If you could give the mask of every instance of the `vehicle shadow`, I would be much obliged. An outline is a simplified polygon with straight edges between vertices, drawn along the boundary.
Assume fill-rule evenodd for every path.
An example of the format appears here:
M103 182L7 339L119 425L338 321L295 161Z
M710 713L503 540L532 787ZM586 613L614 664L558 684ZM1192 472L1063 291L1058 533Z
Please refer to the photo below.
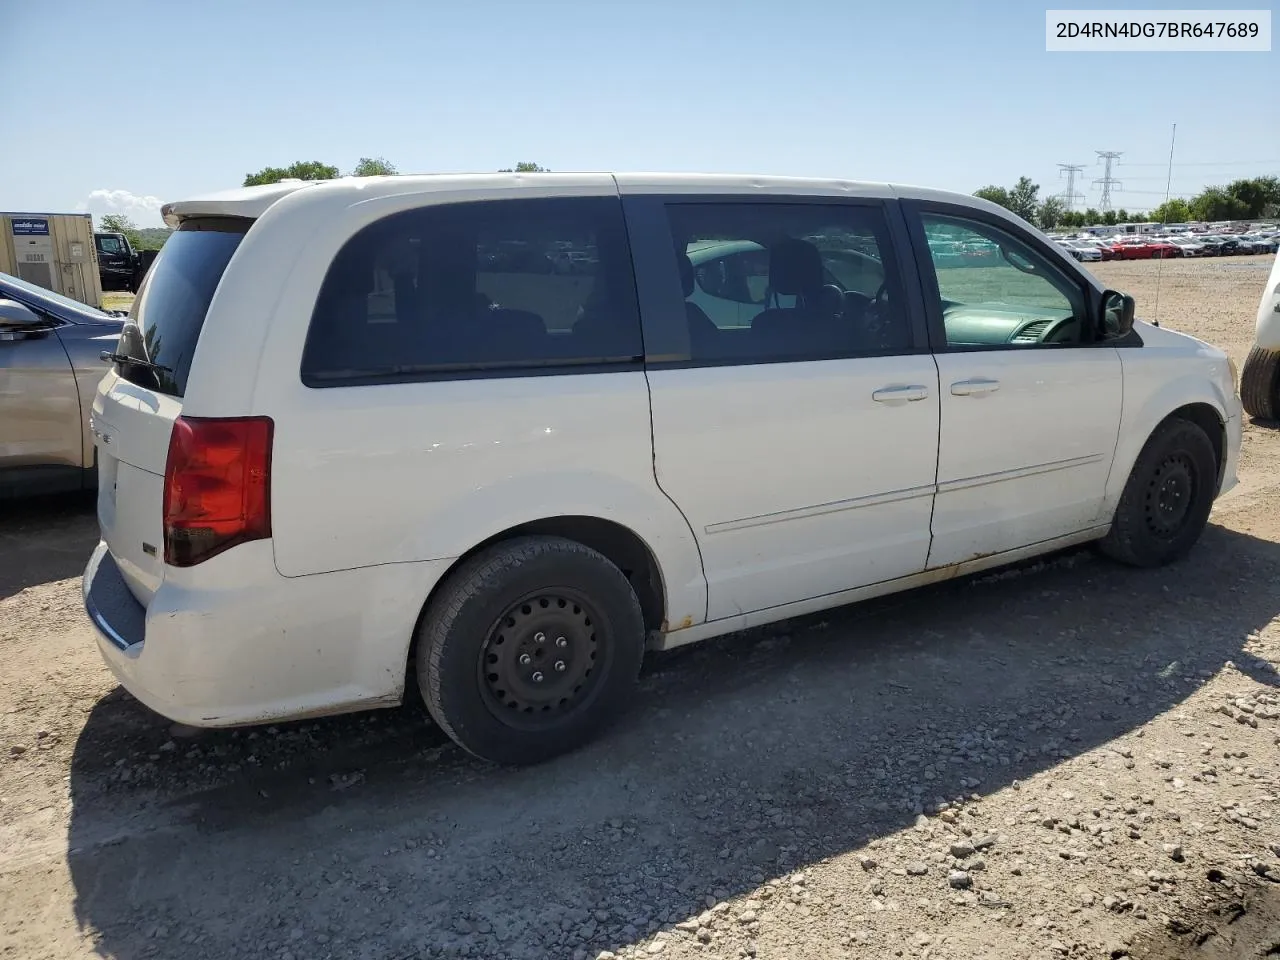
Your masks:
M588 748L537 768L502 770L464 757L413 708L170 741L167 725L118 691L95 706L76 746L71 767L69 861L77 918L107 957L440 957L593 957L698 915L714 902L752 891L764 881L892 835L942 803L963 803L983 827L981 798L1123 736L1176 706L1224 667L1280 687L1274 666L1246 652L1247 638L1280 614L1280 545L1213 526L1189 560L1157 572L1117 568L1086 551L795 621L650 658L638 709ZM1093 775L1124 787L1127 761L1108 750Z
M0 556L5 560L0 566L0 601L30 586L66 579L80 575L99 537L95 508L96 500L94 493L76 493L0 503Z

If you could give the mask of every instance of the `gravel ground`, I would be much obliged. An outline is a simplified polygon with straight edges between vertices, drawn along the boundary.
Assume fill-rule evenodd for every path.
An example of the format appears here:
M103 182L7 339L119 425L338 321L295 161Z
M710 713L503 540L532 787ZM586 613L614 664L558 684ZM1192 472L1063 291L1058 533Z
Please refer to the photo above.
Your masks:
M81 500L6 506L0 516L0 958L136 957L402 960L439 957L968 958L1257 958L1280 953L1280 435L1265 425L1247 427L1240 489L1219 503L1204 541L1185 562L1157 572L1122 569L1083 551L651 657L637 710L589 749L532 770L500 770L463 757L416 707L245 731L198 733L170 726L115 687L92 646L79 604L78 574L95 537L91 504ZM1161 323L1218 342L1242 363L1269 257L1218 261L1103 263L1096 272L1139 298L1141 315L1151 317L1159 270Z

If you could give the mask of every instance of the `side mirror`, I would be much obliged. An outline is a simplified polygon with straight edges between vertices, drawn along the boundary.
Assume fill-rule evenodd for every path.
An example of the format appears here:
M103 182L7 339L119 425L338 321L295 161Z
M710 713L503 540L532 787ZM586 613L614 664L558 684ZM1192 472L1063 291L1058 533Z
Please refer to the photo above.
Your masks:
M39 315L23 304L16 301L0 298L0 341L24 340L28 334L39 331L48 325Z
M1134 324L1135 302L1133 297L1113 290L1106 290L1102 297L1102 335L1104 339L1119 339L1130 333Z

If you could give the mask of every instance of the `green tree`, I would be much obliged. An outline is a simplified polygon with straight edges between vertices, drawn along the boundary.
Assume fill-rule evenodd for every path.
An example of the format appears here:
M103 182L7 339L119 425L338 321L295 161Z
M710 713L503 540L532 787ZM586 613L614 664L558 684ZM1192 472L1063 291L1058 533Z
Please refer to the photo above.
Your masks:
M1034 183L1027 177L1023 175L1009 192L1009 200L1008 209L1015 214L1030 222L1035 220L1038 204L1039 185Z
M1113 210L1108 210L1102 214L1101 223L1105 225L1112 226L1116 225L1118 221L1117 213Z
M398 172L395 166L384 158L380 157L375 158L361 157L350 174L353 176L360 177L373 176L394 175Z
M1273 176L1263 176L1254 178L1233 181L1224 188L1225 193L1236 200L1244 208L1243 218L1257 218L1274 215L1280 207L1280 178Z
M1121 208L1116 211L1116 221L1119 223L1131 222L1131 216L1125 208Z
M974 196L992 202L1005 208L1029 222L1035 222L1039 206L1038 197L1039 185L1034 183L1028 177L1022 176L1011 190L995 185L988 185L974 192Z
M974 196L991 202L1008 209L1010 205L1009 193L1005 188L994 185L988 185L974 192Z
M1095 208L1087 208L1083 213L1084 225L1089 226L1101 223L1102 217L1101 213Z
M1173 198L1161 204L1151 212L1150 216L1153 221L1164 223L1184 223L1191 219L1190 208L1185 200L1178 198Z
M1200 221L1209 221L1243 219L1249 216L1247 205L1221 187L1208 187L1190 201L1190 209L1193 219Z
M514 168L503 168L497 172L533 173L542 172L551 172L546 168L537 163L524 161L517 162Z
M136 249L143 250L160 250L173 231L167 227L156 227L152 228L139 228L139 242Z
M284 179L318 180L333 179L339 176L338 167L317 161L296 161L287 168L273 167L265 167L256 173L245 174L243 186L255 186L276 183Z
M141 236L136 224L125 214L107 214L100 219L100 232L121 233L127 238L132 248L136 250L141 248Z
M1050 230L1060 225L1064 225L1063 220L1066 213L1064 204L1060 198L1053 196L1049 196L1041 203L1036 214L1036 221L1043 230Z

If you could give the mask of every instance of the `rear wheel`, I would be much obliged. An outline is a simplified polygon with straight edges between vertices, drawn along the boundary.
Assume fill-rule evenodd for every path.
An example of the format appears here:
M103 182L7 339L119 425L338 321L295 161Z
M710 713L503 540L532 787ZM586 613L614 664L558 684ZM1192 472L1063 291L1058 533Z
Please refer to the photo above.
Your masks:
M1241 374L1240 395L1244 410L1252 417L1268 420L1277 419L1280 414L1280 351L1268 350L1255 346L1248 355Z
M1166 564L1184 556L1198 540L1207 522L1216 491L1218 463L1213 444L1201 426L1186 420L1172 418L1162 423L1153 433L1139 455L1126 484L1109 533L1099 544L1101 551L1113 559L1133 566L1152 567Z
M431 716L454 741L477 757L499 763L529 765L571 750L590 739L620 713L632 696L643 655L645 631L640 605L625 575L603 555L572 540L533 536L502 542L463 563L433 599L419 628L416 667L420 688Z

